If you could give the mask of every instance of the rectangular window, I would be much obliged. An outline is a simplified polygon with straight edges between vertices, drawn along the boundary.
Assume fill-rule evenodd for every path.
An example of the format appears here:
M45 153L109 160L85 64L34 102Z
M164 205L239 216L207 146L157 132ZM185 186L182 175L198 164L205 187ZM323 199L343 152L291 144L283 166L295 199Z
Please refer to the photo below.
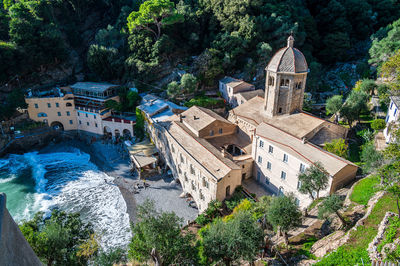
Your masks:
M306 172L305 171L305 165L301 163L300 166L299 172L300 171L302 173Z
M219 134L222 134L223 133L223 129L221 127L219 130Z
M395 116L397 112L397 108L395 108L394 115Z
M268 152L272 154L273 152L273 148L270 144L269 147Z
M49 103L47 103L48 108L51 108L51 104Z
M96 119L96 115L94 115L94 119Z
M271 170L272 165L271 162L267 162L267 169L270 170Z
M281 179L284 180L286 179L286 172L282 171L281 172Z
M38 104L36 103L34 104L35 108L38 108Z
M209 185L208 180L207 182L205 177L203 177L203 185L204 187L209 188Z
M56 107L59 107L59 103L56 103Z
M210 136L213 136L214 135L214 131L212 130L210 130Z
M73 124L73 120L69 120L69 123L72 124Z
M195 175L195 171L193 165L190 165L190 173L193 175Z
M391 102L390 106L390 110L391 110L393 106L393 102Z
M298 207L300 204L300 200L297 198L295 198L295 202Z
M95 127L98 127L98 125L99 124L95 123Z
M267 177L265 177L265 181L266 185L269 185L270 183L269 178Z
M86 117L88 117L88 114L86 114Z
M262 157L260 156L258 156L258 163L262 163Z
M70 116L70 112L68 110L66 113L67 116Z
M89 122L87 122L87 126L89 126Z
M57 112L58 116L61 116L61 112Z
M261 139L259 142L259 147L262 148L264 147L264 143Z
M297 189L300 189L301 185L301 181L299 180L297 185Z
M286 162L287 164L288 160L288 155L286 154L284 154L283 158L283 162Z
M79 120L79 124L82 124L81 120Z
M80 116L80 113L78 111L77 115Z

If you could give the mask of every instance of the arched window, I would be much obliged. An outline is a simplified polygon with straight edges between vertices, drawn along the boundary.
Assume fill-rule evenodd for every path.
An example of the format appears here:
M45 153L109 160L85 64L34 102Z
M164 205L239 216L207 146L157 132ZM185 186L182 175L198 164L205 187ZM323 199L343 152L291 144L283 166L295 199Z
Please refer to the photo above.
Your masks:
M38 113L38 117L47 117L47 114L42 112L40 113Z
M66 103L67 108L68 107L71 107L73 105L70 103Z
M298 89L301 89L302 87L302 82L299 82L298 85Z
M286 79L285 82L285 86L289 86L289 79Z
M284 86L285 84L285 80L283 79L281 79L280 86Z

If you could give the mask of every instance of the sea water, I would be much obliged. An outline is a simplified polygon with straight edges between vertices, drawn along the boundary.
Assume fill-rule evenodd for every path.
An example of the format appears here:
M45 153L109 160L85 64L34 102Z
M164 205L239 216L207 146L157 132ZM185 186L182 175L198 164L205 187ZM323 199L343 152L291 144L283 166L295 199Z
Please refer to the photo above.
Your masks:
M112 183L114 178L99 170L90 160L90 156L74 148L67 152L42 153L32 152L21 155L12 154L0 160L0 192L5 192L7 196L7 208L17 223L31 219L37 211L41 211L49 215L54 207L69 212L79 212L83 221L92 223L95 231L100 238L100 244L106 250L112 247L125 247L129 242L131 235L126 204L117 186Z

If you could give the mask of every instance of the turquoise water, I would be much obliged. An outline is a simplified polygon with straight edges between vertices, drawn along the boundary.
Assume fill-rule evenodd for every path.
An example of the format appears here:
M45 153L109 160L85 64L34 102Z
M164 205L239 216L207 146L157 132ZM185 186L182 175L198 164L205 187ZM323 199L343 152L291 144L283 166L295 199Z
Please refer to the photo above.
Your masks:
M36 212L41 211L48 215L54 207L71 212L79 212L84 221L90 221L94 226L96 232L101 238L101 245L105 248L120 246L124 246L128 243L131 236L129 228L129 218L126 212L126 205L117 186L112 184L113 178L98 169L90 160L90 156L77 149L72 149L67 152L40 153L34 152L18 155L12 154L0 160L0 192L5 192L7 196L7 207L16 222L31 219Z

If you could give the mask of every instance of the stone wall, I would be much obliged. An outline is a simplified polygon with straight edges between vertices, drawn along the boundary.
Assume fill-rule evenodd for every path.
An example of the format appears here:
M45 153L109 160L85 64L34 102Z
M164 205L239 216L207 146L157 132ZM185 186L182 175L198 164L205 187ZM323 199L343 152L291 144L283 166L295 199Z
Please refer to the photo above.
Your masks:
M18 226L13 219L6 207L6 196L4 193L0 193L0 265L9 266L19 266L30 265L28 266L42 265L42 264L24 237Z

